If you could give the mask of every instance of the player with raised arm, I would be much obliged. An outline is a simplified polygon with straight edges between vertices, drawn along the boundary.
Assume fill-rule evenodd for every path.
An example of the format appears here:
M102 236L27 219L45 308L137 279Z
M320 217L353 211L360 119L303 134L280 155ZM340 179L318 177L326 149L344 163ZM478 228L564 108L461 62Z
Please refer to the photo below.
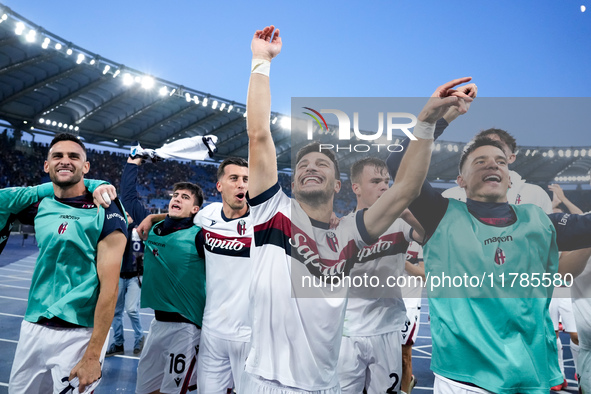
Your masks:
M510 182L507 157L500 142L486 138L476 139L462 154L459 166L458 184L466 190L467 203L443 197L425 181L419 197L408 207L425 230L424 260L427 274L432 278L428 283L433 349L431 368L436 374L435 393L461 392L468 393L481 391L524 393L545 392L563 380L558 367L554 333L548 309L552 288L545 286L527 286L529 278L546 275L555 279L558 272L566 274L562 264L558 265L558 250L571 250L591 246L591 215L578 215L546 214L534 204L511 205L507 201L507 192ZM442 278L444 273L450 277L460 276L479 277L492 273L491 280L484 289L448 286L443 289L429 287L434 278ZM500 280L502 276L525 275L526 279L513 288ZM391 154L388 163L391 174L395 175L401 155Z
M203 202L203 194L200 186L187 182L178 182L173 187L173 192L169 205L169 212L163 220L150 227L144 250L144 272L140 306L154 309L155 313L138 365L136 393L141 394L164 393L176 393L183 394L196 389L196 365L205 299L205 264L198 234L201 228L193 225L194 216L199 210ZM142 162L140 158L129 158L122 175L121 190L123 205L130 207L130 215L138 222L144 219L149 213L139 202L137 191L137 179L138 167Z
M83 178L90 168L84 144L71 134L60 134L52 140L44 169L51 179L55 196L45 198L22 215L34 220L40 253L35 266L28 301L27 310L22 324L9 384L10 394L24 393L59 392L77 389L81 392L90 391L100 382L102 361L106 350L107 337L116 302L119 269L126 242L126 222L122 208L117 199L108 209L96 206ZM103 190L109 200L115 194Z
M374 242L394 221L415 197L428 169L435 123L450 106L463 106L464 100L472 99L452 88L466 81L470 78L455 80L438 88L421 113L414 131L417 138L408 148L408 160L404 161L394 185L368 210L359 212L353 220L343 220L335 230L330 230L328 225L333 209L334 196L340 189L338 163L329 151L321 151L318 144L310 144L298 152L293 180L294 201L284 194L278 184L276 153L270 129L270 92L269 75L270 61L281 52L282 44L278 29L269 26L255 32L251 45L253 56L247 103L247 128L249 139L249 201L254 229L254 246L251 250L253 268L250 292L252 326L251 347L242 380L242 392L247 393L340 393L337 365L348 288L307 288L298 280L312 277L321 280L348 273L360 248Z

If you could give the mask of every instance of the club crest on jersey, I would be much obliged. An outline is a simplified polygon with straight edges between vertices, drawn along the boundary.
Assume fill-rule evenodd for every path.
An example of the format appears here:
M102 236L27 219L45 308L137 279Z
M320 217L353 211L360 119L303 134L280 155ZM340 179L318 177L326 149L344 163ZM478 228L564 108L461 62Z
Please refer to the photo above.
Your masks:
M516 205L519 205L521 202L522 201L521 198L520 194L517 194L515 202Z
M504 252L501 248L497 248L495 253L495 257L494 259L496 264L499 265L503 265L506 261L506 257Z
M64 234L68 226L68 222L64 222L59 226L58 230L58 234Z
M238 234L242 236L243 235L246 233L246 224L245 220L240 220L237 225L237 230Z
M326 233L326 237L327 243L330 248L333 252L338 252L339 247L338 246L338 240L334 232L330 231Z
M152 254L156 257L160 256L159 255L158 249L156 248L155 247L152 251Z

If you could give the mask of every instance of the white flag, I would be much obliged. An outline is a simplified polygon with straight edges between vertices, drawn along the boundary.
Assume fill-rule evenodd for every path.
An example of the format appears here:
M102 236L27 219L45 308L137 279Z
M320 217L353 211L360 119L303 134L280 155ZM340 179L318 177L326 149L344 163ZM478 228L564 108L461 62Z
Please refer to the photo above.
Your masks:
M197 136L178 140L164 145L160 148L155 149L144 149L139 144L131 148L130 154L132 158L139 157L145 159L149 159L154 162L166 159L195 160L203 160L208 157L212 157L217 150L216 145L218 137L214 135L209 135L205 136Z

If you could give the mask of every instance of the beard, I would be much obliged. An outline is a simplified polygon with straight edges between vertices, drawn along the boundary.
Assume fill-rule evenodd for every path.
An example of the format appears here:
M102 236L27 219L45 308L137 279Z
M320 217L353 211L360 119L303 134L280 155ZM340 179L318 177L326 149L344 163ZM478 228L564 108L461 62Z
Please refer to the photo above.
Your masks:
M50 172L49 177L50 175L50 180L56 185L62 188L67 188L73 186L77 184L81 181L82 177L82 174L78 172L74 172L70 178L71 179L65 180L60 180L57 175L57 172Z
M316 190L303 192L298 190L294 190L294 196L298 202L302 202L308 205L313 206L317 206L322 205L328 203L333 196L334 195L332 190Z

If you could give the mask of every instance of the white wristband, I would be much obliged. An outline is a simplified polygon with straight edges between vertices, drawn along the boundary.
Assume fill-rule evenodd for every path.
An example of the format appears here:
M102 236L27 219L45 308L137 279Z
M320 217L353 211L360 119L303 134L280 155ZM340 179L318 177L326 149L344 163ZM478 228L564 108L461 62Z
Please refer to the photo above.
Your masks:
M429 139L433 140L434 139L434 135L435 129L436 124L432 124L427 122L419 121L417 121L417 123L414 128L413 131L413 135L416 137L423 139Z
M270 66L271 62L267 60L261 59L253 59L252 62L251 69L251 73L257 73L269 76L270 72Z

